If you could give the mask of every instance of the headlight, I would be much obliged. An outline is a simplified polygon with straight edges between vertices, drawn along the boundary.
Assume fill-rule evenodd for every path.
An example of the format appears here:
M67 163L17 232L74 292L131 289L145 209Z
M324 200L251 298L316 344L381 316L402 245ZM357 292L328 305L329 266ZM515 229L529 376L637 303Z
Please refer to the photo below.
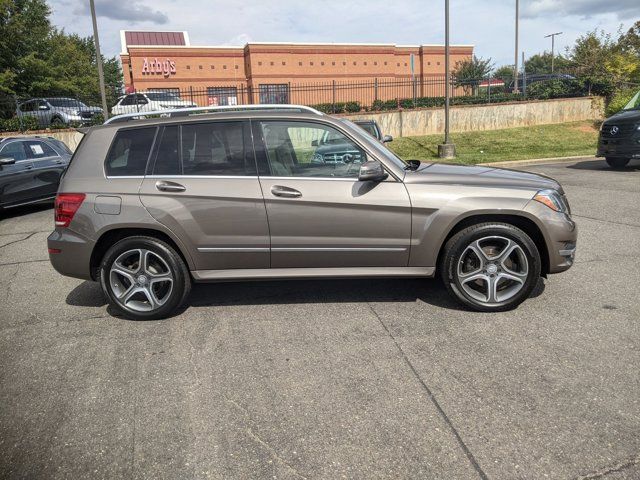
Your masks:
M567 203L557 191L550 189L542 190L537 192L533 199L543 204L553 210L557 212L565 213L569 213L569 208Z

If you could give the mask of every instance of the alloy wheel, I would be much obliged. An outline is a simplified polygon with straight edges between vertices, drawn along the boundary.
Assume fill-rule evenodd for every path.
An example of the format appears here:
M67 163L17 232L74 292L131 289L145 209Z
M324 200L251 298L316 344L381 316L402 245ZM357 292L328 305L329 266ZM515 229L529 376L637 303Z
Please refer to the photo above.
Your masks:
M123 307L138 312L148 312L156 310L166 303L173 291L174 277L173 273L166 262L159 254L147 249L132 249L120 254L112 264L109 273L109 285L117 302Z
M500 304L512 298L524 288L529 272L529 267L526 254L518 243L506 237L500 236L487 236L474 241L466 247L459 259L456 271L459 285L466 294L475 300L489 306Z

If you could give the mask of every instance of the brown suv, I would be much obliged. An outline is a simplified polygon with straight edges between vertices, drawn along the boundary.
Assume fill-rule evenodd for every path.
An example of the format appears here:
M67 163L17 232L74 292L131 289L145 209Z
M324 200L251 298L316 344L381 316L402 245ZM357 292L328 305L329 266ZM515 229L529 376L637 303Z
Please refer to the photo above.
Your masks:
M183 304L193 282L294 278L357 277L433 277L438 270L448 290L465 305L480 311L499 311L515 307L528 297L541 276L566 270L573 264L577 234L563 190L555 180L534 174L494 168L403 161L370 135L349 121L297 106L257 106L244 108L179 109L162 118L135 119L141 114L118 116L105 125L91 128L80 144L61 183L55 207L55 231L48 237L49 256L55 269L65 275L99 281L110 303L129 318L146 319L166 317ZM350 148L339 160L320 162L315 156L320 140L328 135Z

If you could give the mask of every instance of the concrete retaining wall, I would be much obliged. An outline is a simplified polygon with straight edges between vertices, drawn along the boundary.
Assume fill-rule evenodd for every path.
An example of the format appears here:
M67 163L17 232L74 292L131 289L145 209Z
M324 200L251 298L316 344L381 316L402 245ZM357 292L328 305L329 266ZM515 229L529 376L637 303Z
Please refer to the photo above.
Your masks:
M482 105L458 106L451 108L451 132L458 132L501 129L526 126L601 119L604 115L604 99L599 97L578 98ZM444 132L444 109L421 109L350 115L345 116L353 120L364 119L372 119L377 121L384 134L389 134L395 137L439 134ZM51 136L65 142L73 152L83 136L75 130L65 130L14 136Z
M451 106L450 127L452 132L460 132L501 129L536 125L600 119L604 117L604 99L600 97L575 98L483 105ZM377 121L384 134L389 134L395 137L439 134L444 132L444 109L438 108L348 115L346 117L353 120L372 119Z

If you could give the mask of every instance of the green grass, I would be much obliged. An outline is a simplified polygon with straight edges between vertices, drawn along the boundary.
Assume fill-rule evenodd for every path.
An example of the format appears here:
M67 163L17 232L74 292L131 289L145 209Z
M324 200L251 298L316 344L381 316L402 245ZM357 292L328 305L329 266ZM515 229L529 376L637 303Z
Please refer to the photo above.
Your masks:
M454 161L459 163L472 164L490 162L596 154L598 123L590 121L583 121L562 124L531 126L499 130L458 133L451 134L452 142L456 144L457 157ZM437 160L437 145L443 141L443 134L422 136L397 138L388 145L394 152L404 159Z

